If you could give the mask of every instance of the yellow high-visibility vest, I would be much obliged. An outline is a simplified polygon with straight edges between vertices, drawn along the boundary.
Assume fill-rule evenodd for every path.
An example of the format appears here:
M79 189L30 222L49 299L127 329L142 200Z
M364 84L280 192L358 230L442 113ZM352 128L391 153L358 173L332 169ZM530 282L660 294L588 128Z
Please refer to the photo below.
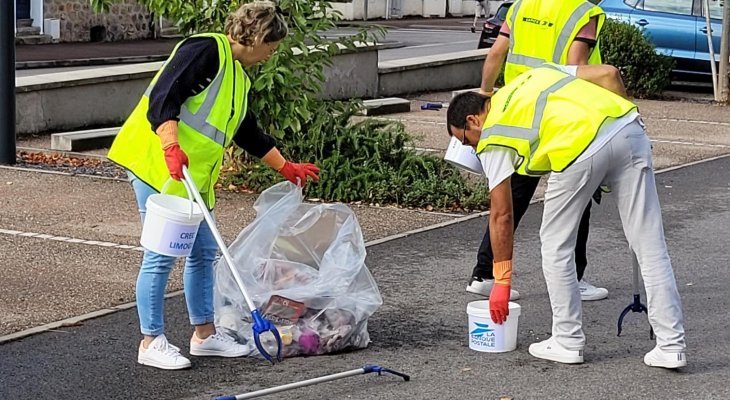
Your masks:
M518 0L510 8L506 17L506 22L511 30L509 51L506 62L504 76L506 83L528 70L539 66L547 62L566 65L569 48L582 27L586 25L592 17L598 17L597 29L596 33L598 39L605 20L605 14L601 8L583 0ZM595 44L589 59L589 64L601 64L599 43Z
M491 105L483 126L482 135L477 147L477 153L483 152L490 146L500 146L514 149L520 157L516 172L523 175L539 175L551 172L561 172L575 161L588 147L595 138L599 130L608 119L619 118L638 108L635 104L606 89L558 70L554 65L547 65L533 69L521 75L496 93L491 99Z
M232 58L230 43L224 34L199 34L191 37L210 37L215 39L218 45L219 68L215 77L204 90L186 100L180 109L178 128L178 138L181 149L185 152L189 160L189 171L209 209L213 208L215 204L214 186L218 179L225 149L230 143L247 111L247 97L251 84L240 63ZM164 66L153 79L142 98L119 132L108 154L109 159L130 171L138 178L159 192L170 177L159 138L152 129L147 117L149 106L149 96ZM187 197L184 186L179 181L172 181L164 193ZM168 61L174 56L182 41L173 51Z

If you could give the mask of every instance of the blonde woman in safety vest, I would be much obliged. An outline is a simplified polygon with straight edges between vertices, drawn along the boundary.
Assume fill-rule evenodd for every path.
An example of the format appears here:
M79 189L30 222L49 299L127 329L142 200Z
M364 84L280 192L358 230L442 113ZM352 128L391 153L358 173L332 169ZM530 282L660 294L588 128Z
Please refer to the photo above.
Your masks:
M275 146L275 140L259 127L255 117L247 108L251 82L243 68L268 60L289 32L284 17L274 3L261 1L245 4L229 16L225 25L225 34L212 33L195 35L180 42L147 89L143 97L121 129L109 152L109 158L126 169L135 192L140 213L144 219L146 201L149 196L160 191L168 180L173 179L165 193L186 197L186 192L181 182L183 165L187 166L208 208L212 210L215 204L214 188L218 179L225 149L233 142L281 173L288 180L305 184L308 177L317 180L318 168L312 164L297 164L285 160ZM217 251L217 245L207 224L203 221L194 242L192 253L186 260L183 277L185 294L190 322L195 328L190 341L190 354L196 356L238 357L247 354L247 347L217 331L214 324L213 289L213 264ZM180 348L169 343L164 334L164 295L169 274L176 259L146 250L136 284L136 298L141 330L144 337L138 348L138 363L164 369L190 368L190 361L180 353Z
M504 64L505 82L509 83L522 73L546 62L567 65L601 64L599 37L606 16L600 8L584 0L518 0L510 8L498 37L488 54L484 63L481 88L482 94L491 95L497 78ZM488 226L478 252L476 265L473 270L466 291L485 296L509 296L512 301L520 297L519 292L512 290L508 293L494 285L493 262L490 233ZM608 289L593 286L584 278L584 273L588 263L587 248L591 203L588 203L582 216L575 248L576 274L583 302L607 299ZM539 183L539 178L515 174L512 178L512 196L514 207L514 228L516 229L528 208ZM601 192L596 191L596 201L600 201Z
M582 308L572 252L575 245L579 221L594 192L603 184L608 184L615 192L624 232L639 262L647 293L650 323L656 334L656 347L644 356L644 362L651 367L678 368L686 365L682 308L664 236L661 212L653 169L650 143L636 106L625 98L625 90L617 69L607 65L570 67L547 64L519 75L490 98L474 92L462 94L451 100L447 115L448 133L466 145L474 147L482 161L491 193L490 229L492 233L495 284L509 292L511 285L513 246L513 216L510 182L513 173L536 176L551 173L546 190L540 238L542 243L542 264L553 313L552 338L530 345L529 352L535 357L565 363L582 363L585 338L582 326ZM505 296L500 302L490 298L490 312L494 323L503 323L509 313Z

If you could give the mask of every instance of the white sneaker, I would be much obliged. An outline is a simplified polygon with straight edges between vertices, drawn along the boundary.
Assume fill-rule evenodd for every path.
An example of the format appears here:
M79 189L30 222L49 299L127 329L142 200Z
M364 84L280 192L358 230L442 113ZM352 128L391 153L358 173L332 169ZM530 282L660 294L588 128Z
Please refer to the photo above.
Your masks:
M146 350L141 341L138 352L138 363L140 364L168 370L173 370L189 368L191 364L189 360L180 354L180 350L178 347L171 345L163 334L158 336L149 344Z
M190 342L190 354L194 356L206 356L229 357L240 357L249 353L249 349L248 346L238 343L232 338L219 331L203 340L199 339L195 333L193 335Z
M489 298L492 288L494 281L493 279L484 279L477 277L472 277L469 282L466 288L466 291L475 294L483 296ZM518 291L511 289L510 296L510 301L518 300L521 297Z
M569 364L576 364L583 363L583 350L567 350L561 346L551 338L540 342L531 344L529 347L529 352L532 356L543 359Z
M645 355L644 360L645 364L652 367L657 367L673 369L687 366L687 362L685 352L678 352L672 353L663 351L657 346Z
M593 301L606 299L608 296L608 289L596 287L589 283L584 279L579 282L579 287L582 301Z

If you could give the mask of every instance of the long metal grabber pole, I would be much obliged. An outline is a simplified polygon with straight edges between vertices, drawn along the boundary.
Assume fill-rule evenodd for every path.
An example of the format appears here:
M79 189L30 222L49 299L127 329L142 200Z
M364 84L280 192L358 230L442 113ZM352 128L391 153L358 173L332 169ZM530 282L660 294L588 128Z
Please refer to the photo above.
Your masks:
M215 400L239 400L255 398L317 384L359 375L370 373L378 373L379 376L383 373L390 373L401 377L406 381L410 381L410 376L402 373L375 365L366 365L364 367L348 371L297 382L292 383L234 396L225 396L216 398Z

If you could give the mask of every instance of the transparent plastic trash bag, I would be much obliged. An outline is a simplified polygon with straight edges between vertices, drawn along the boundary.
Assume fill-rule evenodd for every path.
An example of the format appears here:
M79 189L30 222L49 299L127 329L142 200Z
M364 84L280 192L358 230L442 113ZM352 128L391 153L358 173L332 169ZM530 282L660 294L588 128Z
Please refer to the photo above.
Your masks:
M254 206L257 215L255 220L243 230L229 248L233 261L249 295L263 315L276 325L283 342L282 353L284 357L325 354L355 348L366 348L370 340L367 328L367 320L383 302L376 284L365 264L366 250L360 227L353 211L345 204L304 204L302 189L288 182L281 182L261 193ZM240 342L248 344L251 351L250 356L261 357L253 344L250 314L242 295L225 261L221 257L215 267L215 291L216 325ZM261 335L262 343L269 349L277 349L272 335Z

